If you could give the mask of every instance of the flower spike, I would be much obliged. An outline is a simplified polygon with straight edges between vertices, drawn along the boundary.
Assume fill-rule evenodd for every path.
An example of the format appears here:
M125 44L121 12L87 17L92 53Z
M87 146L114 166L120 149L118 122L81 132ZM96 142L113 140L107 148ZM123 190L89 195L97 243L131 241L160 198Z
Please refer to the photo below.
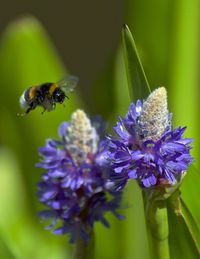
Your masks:
M186 128L179 127L175 129L172 128L171 115L168 111L167 104L167 94L164 87L160 87L151 93L147 99L143 102L139 101L135 104L131 103L127 114L125 118L120 117L120 119L114 127L117 136L112 136L108 137L110 142L109 147L109 158L115 172L113 175L113 180L116 184L118 190L123 188L128 179L132 178L136 179L140 186L144 188L166 185L174 185L180 181L182 176L187 169L189 165L193 160L190 154L190 144L193 140L183 138L183 134Z

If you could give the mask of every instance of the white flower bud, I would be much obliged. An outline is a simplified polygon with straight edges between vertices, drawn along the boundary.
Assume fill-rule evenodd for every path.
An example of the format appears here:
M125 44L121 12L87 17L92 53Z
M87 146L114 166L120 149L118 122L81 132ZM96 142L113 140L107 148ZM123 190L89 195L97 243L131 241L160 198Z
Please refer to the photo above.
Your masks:
M71 125L67 128L66 147L75 162L79 163L83 162L87 162L87 158L88 154L94 154L97 150L97 146L99 138L95 128L92 126L90 121L84 111L80 110L76 110L72 115L71 121Z

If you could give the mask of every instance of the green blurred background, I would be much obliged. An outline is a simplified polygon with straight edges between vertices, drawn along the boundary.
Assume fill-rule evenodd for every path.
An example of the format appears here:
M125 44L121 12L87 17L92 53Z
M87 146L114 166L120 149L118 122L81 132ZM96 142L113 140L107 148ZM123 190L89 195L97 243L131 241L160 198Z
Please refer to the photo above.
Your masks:
M34 167L39 158L37 151L38 147L42 146L46 138L57 136L57 128L62 121L70 119L71 112L77 108L85 109L90 115L101 114L111 125L116 121L118 113L124 115L129 105L129 98L121 44L121 29L123 23L127 23L132 31L151 89L164 85L168 91L170 111L173 111L174 125L188 125L186 136L194 137L194 155L197 169L199 161L199 94L200 36L199 38L200 4L198 0L171 0L161 1L157 0L95 1L18 1L10 0L1 5L0 16L0 82L1 86L0 103L0 258L53 258L57 259L71 258L73 247L68 244L68 238L64 236L56 236L45 230L37 217L37 212L41 207L36 196L36 184L40 178L40 171ZM106 229L98 223L95 227L96 233L96 258L114 259L128 258L144 259L148 258L147 246L142 199L140 191L134 183L130 183L125 192L123 204L129 207L123 212L126 216L126 221L120 222L112 216L108 215L111 225L111 229ZM20 110L18 99L22 92L30 85L42 82L59 80L67 71L79 77L80 81L76 90L71 95L65 106L57 106L55 111L41 115L41 108L36 109L26 117L15 116ZM182 189L183 196L195 219L200 225L200 208L197 196L199 193L198 188L194 188L200 181L197 171L186 176Z

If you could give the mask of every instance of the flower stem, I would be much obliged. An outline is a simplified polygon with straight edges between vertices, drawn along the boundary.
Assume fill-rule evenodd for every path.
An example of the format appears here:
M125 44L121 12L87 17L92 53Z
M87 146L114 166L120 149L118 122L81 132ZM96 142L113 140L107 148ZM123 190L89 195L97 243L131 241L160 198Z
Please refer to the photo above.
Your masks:
M164 259L169 259L170 257L169 252L168 237L169 233L168 222L168 216L166 204L166 200L155 200L151 199L146 202L146 217L148 236L149 246L151 257L149 258Z
M74 259L93 259L94 257L94 242L95 244L94 235L94 231L91 231L90 233L89 240L90 241L86 242L80 237L78 239L75 245L75 248Z

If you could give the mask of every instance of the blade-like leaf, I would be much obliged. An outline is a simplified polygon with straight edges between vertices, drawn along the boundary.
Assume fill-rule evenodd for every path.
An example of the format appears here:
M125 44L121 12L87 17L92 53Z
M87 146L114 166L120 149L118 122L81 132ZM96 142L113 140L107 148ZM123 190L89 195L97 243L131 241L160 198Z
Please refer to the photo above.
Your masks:
M4 238L1 232L0 234L0 258L9 259L16 259L16 258L13 253L11 249Z
M168 203L169 228L169 236L170 254L172 259L181 258L186 258L195 259L200 258L200 249L199 244L200 236L199 227L192 216L188 209L184 203L180 198L177 191L173 196L169 198Z
M200 227L193 217L190 211L182 199L181 200L181 207L182 215L189 229L194 241L195 242L199 252L200 254Z
M187 206L190 212L200 226L200 210L199 201L197 197L200 197L200 187L199 189L200 183L200 175L199 171L194 167L196 166L191 165L183 181L183 183L181 187L181 195L184 202Z
M128 107L130 104L130 99L134 101L147 97L150 92L150 88L145 75L132 35L127 26L125 25L122 30L122 50L119 51L116 62L116 92L117 110L118 114L123 115L123 116L127 113ZM137 258L149 258L148 251L147 233L145 226L145 220L144 209L141 190L138 187L136 183L130 182L126 190L124 199L124 203L127 204L129 208L125 210L126 220L120 224L124 226L123 227L121 235L123 235L123 242L121 242L121 247L124 247L123 258L130 258L132 257ZM125 66L123 66L123 61L124 59Z
M123 29L122 30L122 39L124 54L124 58L128 83L129 90L130 94L130 98L134 101L138 99L142 99L147 96L149 95L150 91L149 83L148 82L142 66L133 37L127 25L124 25Z

